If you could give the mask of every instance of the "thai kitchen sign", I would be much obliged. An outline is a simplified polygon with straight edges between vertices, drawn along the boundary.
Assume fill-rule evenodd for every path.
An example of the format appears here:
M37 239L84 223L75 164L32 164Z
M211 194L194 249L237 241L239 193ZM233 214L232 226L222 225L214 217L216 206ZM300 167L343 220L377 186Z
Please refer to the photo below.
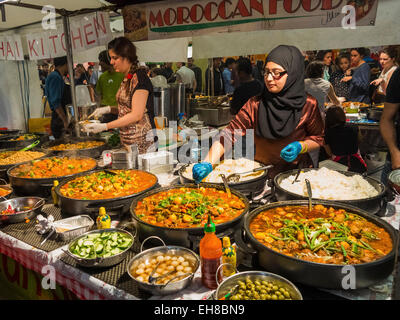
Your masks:
M123 10L125 36L133 41L159 39L173 37L183 37L207 34L214 32L228 32L243 31L296 29L330 27L342 27L346 19L353 20L356 26L369 26L375 24L378 0L247 0L179 1L175 0L137 5L126 6Z
M24 60L23 48L22 46L21 37L18 35L13 35L11 36L6 36L0 37L0 60Z
M72 49L77 52L86 50L98 46L107 44L112 38L108 13L100 12L91 14L70 18L70 34ZM31 60L44 59L65 56L67 53L65 37L63 30L50 30L45 32L28 34L26 37L28 54Z

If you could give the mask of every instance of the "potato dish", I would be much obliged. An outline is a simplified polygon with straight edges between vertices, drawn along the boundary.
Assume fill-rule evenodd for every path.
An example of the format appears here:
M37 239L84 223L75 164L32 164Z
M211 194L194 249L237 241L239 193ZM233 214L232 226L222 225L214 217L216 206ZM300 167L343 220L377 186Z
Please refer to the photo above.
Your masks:
M138 202L135 211L136 216L141 220L152 225L173 228L186 228L203 227L207 220L208 215L212 215L213 220L215 224L220 224L231 221L239 216L244 212L245 206L244 202L237 196L233 194L230 196L223 190L219 190L215 188L187 188L183 187L159 192L149 196Z
M20 163L40 158L46 155L46 154L42 152L30 151L6 151L0 153L0 166L4 165L8 165Z
M165 284L170 281L175 282L182 279L195 271L195 263L193 257L180 255L169 253L164 254L160 253L153 256L147 259L143 259L132 265L130 272L135 279L142 282L149 283L149 277L154 270L153 278L160 277L153 283L158 284Z

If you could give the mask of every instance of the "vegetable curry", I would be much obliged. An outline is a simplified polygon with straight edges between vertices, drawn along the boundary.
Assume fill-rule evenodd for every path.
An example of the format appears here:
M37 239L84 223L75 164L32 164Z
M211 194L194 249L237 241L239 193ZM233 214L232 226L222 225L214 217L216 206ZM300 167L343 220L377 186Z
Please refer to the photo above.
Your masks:
M98 147L105 144L105 142L99 141L82 141L84 142L71 143L61 144L48 148L55 151L73 150L84 149L89 149Z
M157 181L156 177L146 172L137 170L110 170L109 172L103 171L95 172L91 174L76 178L68 182L61 187L60 191L62 195L69 198L85 200L91 200L117 198L139 193L155 185Z
M12 175L17 177L37 179L40 178L51 178L71 175L79 173L93 169L96 167L96 160L88 158L51 157L40 160L33 160L28 163L22 164L13 169L11 172Z
M342 209L327 208L321 205L315 205L310 213L307 207L295 206L288 206L271 209L260 213L250 222L250 232L259 242L273 250L285 255L300 259L318 263L331 264L356 264L372 262L388 254L392 249L393 244L390 235L382 228L360 216Z
M176 228L187 228L202 227L206 223L208 215L212 214L214 224L221 224L232 220L242 214L245 208L245 204L240 198L233 194L230 196L224 191L213 188L178 188L160 192L145 198L137 204L135 212L137 217L143 221L150 224L163 227Z

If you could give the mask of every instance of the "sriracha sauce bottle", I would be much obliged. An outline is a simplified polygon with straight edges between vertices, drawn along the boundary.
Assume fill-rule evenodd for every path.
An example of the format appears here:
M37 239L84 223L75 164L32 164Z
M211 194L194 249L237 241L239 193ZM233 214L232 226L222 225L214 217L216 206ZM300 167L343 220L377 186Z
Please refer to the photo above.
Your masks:
M201 273L202 281L203 285L210 289L216 289L218 285L216 277L216 273L218 268L222 263L222 243L220 239L215 235L215 225L212 221L211 217L209 214L207 223L205 225L204 230L205 234L203 238L201 239L199 249L200 253L201 267ZM222 268L219 269L218 279L221 280L222 278Z

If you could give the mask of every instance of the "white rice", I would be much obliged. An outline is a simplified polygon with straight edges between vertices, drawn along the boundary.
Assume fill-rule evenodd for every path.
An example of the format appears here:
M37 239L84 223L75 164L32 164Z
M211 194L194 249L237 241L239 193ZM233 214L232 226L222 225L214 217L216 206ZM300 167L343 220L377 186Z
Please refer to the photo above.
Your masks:
M304 196L307 196L307 189L305 179L309 180L311 185L313 198L329 200L352 200L369 198L378 195L378 191L366 180L360 175L347 176L336 171L325 168L321 168L316 170L312 170L307 172L302 171L297 179L300 181L292 183L295 179L295 175L290 176L282 181L279 186L290 192Z
M250 171L256 168L261 167L261 164L257 162L244 158L238 159L228 159L223 161L215 167L213 171L203 180L203 182L216 183L223 183L222 179L219 174L223 174L227 177L231 174L236 173L240 173ZM248 175L240 176L240 182L249 180L253 179L258 176L262 175L265 171L261 171ZM194 164L190 164L186 169L183 174L186 178L193 179L192 170Z

